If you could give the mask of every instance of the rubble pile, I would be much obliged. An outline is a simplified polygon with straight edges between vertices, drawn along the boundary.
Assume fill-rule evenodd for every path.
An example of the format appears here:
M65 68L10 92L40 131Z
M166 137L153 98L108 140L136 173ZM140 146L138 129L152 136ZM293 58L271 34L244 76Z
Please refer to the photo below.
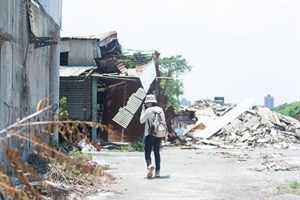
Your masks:
M271 154L261 153L258 158L257 157L258 162L262 164L262 167L258 167L253 170L258 171L299 171L300 167L299 162L297 158L291 159L279 153L276 154L276 153Z
M300 123L298 120L291 117L282 115L272 111L268 108L261 106L253 106L236 118L232 120L225 126L216 132L212 134L212 136L208 138L195 137L193 133L198 131L197 136L201 135L201 130L196 130L197 125L204 124L206 128L215 120L221 117L235 107L237 105L231 104L223 104L215 103L209 100L202 100L196 102L187 109L190 110L195 111L195 116L197 120L196 125L187 130L185 136L187 140L191 140L195 143L200 144L208 144L225 148L238 147L255 147L259 146L263 147L286 148L300 144Z

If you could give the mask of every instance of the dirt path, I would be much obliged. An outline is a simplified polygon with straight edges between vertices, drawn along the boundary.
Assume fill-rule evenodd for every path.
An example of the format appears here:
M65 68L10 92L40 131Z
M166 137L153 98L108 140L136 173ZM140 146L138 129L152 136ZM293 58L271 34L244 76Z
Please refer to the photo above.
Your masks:
M265 167L258 162L257 156L261 154L270 154L283 155L285 159L293 160L294 163L300 161L300 157L299 150L254 150L256 151L245 150L241 151L237 150L184 150L173 147L165 147L161 152L162 161L161 178L154 178L150 180L146 178L146 170L143 153L137 152L132 153L112 152L104 152L94 155L94 160L99 160L107 162L111 168L110 173L114 175L117 179L115 182L104 187L106 191L97 196L88 197L89 200L108 199L118 200L119 199L144 200L146 199L150 200L189 200L193 199L218 200L239 200L243 199L248 200L300 200L299 196L294 195L282 192L281 188L285 185L296 180L300 182L300 171L259 171L253 170L258 168L262 169Z

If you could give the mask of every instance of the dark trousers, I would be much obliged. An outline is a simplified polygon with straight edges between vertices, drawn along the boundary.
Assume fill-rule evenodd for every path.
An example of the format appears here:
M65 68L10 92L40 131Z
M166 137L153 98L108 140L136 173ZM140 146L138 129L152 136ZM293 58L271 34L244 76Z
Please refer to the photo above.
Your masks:
M161 138L158 138L151 135L147 135L145 138L145 158L147 166L148 167L151 163L151 156L152 148L153 148L155 160L156 170L160 170L160 152Z

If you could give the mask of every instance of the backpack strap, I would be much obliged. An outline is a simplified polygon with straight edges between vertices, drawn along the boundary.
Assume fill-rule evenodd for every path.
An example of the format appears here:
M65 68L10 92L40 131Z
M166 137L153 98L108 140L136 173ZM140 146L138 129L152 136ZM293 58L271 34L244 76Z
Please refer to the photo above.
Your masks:
M159 114L161 113L153 112L154 115L152 119L153 121L153 123L156 119L157 114Z
M161 114L161 112L155 114L158 114L159 119L158 120L159 122L162 121Z
M152 117L152 122L153 124L156 118L156 115L159 114L155 112L151 113L155 115L153 116ZM150 126L150 122L148 118L147 120L148 124L148 126Z

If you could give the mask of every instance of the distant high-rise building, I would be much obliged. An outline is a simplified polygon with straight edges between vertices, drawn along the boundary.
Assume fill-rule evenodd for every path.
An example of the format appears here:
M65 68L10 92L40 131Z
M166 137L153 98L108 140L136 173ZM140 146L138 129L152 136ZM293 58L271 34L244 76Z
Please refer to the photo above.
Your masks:
M222 104L224 104L224 97L214 97L214 102Z
M270 108L271 110L274 106L274 97L270 95L268 95L264 97L264 106Z
M191 105L191 101L190 101L185 98L181 98L180 103L181 105L186 106Z

